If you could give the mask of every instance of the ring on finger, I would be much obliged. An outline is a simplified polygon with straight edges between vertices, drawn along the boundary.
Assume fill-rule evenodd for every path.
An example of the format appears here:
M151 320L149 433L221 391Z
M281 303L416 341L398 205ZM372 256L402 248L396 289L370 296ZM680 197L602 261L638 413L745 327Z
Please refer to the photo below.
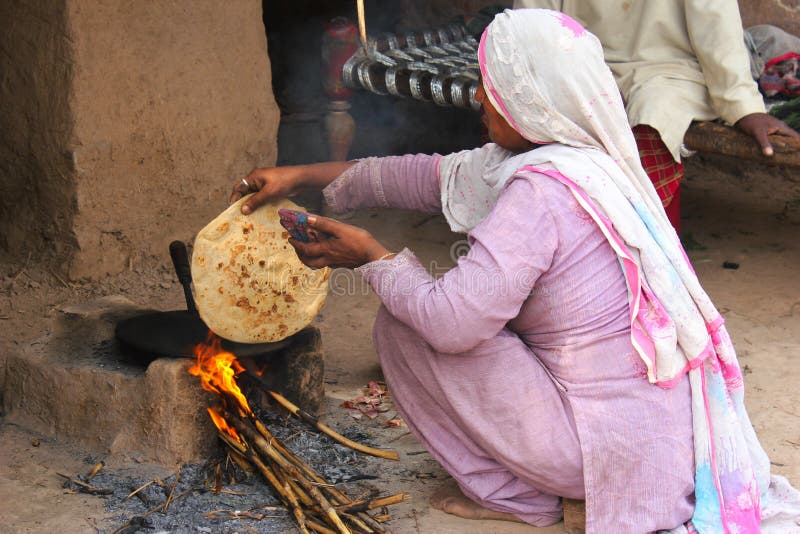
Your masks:
M243 183L247 190L250 190L250 185L245 178L242 178L241 181Z

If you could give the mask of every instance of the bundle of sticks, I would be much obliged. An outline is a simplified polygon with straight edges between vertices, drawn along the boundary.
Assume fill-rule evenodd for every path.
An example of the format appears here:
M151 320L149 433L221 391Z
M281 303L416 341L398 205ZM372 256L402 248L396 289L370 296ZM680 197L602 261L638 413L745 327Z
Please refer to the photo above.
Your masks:
M376 534L385 532L380 523L390 518L387 514L372 516L367 511L402 502L410 498L406 492L381 498L353 500L325 479L295 455L278 439L267 428L250 410L239 409L235 400L223 398L223 406L220 410L209 409L211 414L221 419L216 420L221 440L226 444L230 457L243 469L248 472L256 471L260 473L291 513L301 532L307 533L311 531L327 534L363 533ZM278 393L270 392L271 396L296 416L303 412ZM380 456L397 459L396 453L367 447L357 444L360 451ZM322 430L329 435L334 434L343 439L346 445L348 440L326 427L328 431Z

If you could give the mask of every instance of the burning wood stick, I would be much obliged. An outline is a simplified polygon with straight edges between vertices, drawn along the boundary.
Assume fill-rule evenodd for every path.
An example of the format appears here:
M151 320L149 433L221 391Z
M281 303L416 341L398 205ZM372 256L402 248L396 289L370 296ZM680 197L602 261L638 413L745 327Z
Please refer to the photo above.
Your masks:
M378 457L394 460L399 460L399 456L397 452L392 450L386 450L369 447L351 440L341 435L312 415L296 406L283 396L273 391L268 391L269 395L291 413L300 419L309 424L330 437L339 443L357 451Z
M305 515L300 506L296 497L282 485L273 472L268 466L264 464L258 456L254 454L251 448L238 442L233 438L222 432L219 433L220 438L231 448L242 455L255 466L268 482L275 490L287 506L291 509L300 530L304 534L308 534Z
M276 438L272 434L260 420L254 418L253 421L256 430L284 456L288 460L297 467L311 480L318 483L328 483L319 474L301 460L288 449Z
M383 528L364 511L353 512L367 505L360 502L354 504L348 512L338 513L335 506L328 499L328 494L337 506L350 505L352 500L299 459L272 435L256 416L236 382L236 377L247 370L236 359L234 355L226 352L210 352L197 345L198 363L189 369L190 373L199 377L203 388L218 395L223 406L208 407L208 412L219 431L220 438L225 442L231 452L230 457L252 466L261 473L283 502L292 510L293 515L304 534L310 529L318 532L384 534ZM396 452L370 448L343 437L280 395L271 391L259 380L254 380L256 384L295 416L312 425L338 442L358 451L389 459L399 459ZM247 373L248 378L258 378Z
M288 474L273 463L273 470L278 478L284 486L288 486L288 490L294 493L298 499L305 507L310 508L314 507L314 501L303 489L299 484L288 476Z
M253 470L252 466L248 463L247 459L237 451L229 449L229 456L233 462L237 464L245 473L248 476L252 474Z
M347 519L367 534L385 534L386 532L376 521L365 512L359 513L358 515L354 515L344 512L340 515Z
M336 534L336 531L332 530L317 522L312 519L308 519L308 524L309 528L321 534Z
M267 467L265 463L258 458L256 451L246 445L240 443L223 432L219 432L222 440L237 454L241 454L261 471L287 506L291 508L296 520L302 511L302 506L292 507L292 497L308 508L319 511L323 516L327 516L322 507L313 500L299 483L292 479L289 473L283 469L282 464L271 456L267 456L272 467ZM282 457L301 472L312 486L317 484L334 499L337 505L349 504L351 501L347 496L331 485L313 469L298 458L277 439L255 415L250 415L245 421L250 423L261 437ZM357 530L369 534L381 534L385 531L378 523L364 512L356 514L347 513L340 515ZM259 464L263 465L273 473L274 481L262 471ZM309 523L309 516L305 515L304 520L307 527L313 530ZM226 413L223 417L227 423L229 418L237 417Z
M260 434L270 443L287 459L298 468L312 481L323 486L324 491L330 494L336 504L341 505L349 504L351 501L347 496L327 481L309 466L301 460L288 449L276 438L271 433L257 418L252 419L254 425ZM369 534L374 533L380 534L384 532L380 525L365 513L359 513L358 516L350 516L351 522L359 529Z
M331 504L311 482L299 472L297 468L277 451L274 446L262 437L252 424L248 425L246 421L226 413L224 418L232 424L238 433L244 437L247 442L252 444L259 453L266 455L300 483L300 484L321 507L326 516L341 534L351 534L350 530L342 521Z
M410 494L402 492L397 494L371 500L364 500L354 501L348 504L336 506L337 511L344 512L358 512L370 510L394 504L398 504L410 499Z
M102 469L105 465L106 464L102 461L101 461L93 467L91 471L86 475L85 480L86 482L90 482Z

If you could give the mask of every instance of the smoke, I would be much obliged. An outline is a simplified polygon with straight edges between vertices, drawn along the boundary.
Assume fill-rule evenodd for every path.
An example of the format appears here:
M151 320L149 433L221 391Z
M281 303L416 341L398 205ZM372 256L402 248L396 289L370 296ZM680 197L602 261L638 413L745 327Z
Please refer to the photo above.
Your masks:
M321 41L326 23L335 16L344 15L355 22L355 2L315 2L299 0L287 7L283 2L264 2L264 19L268 37L275 95L282 112L281 128L278 143L278 165L287 165L328 160L327 142L322 131L322 118L327 108L328 101L322 90ZM472 111L438 107L434 104L372 94L365 91L356 91L350 101L350 112L356 123L355 135L349 156L353 158L411 153L446 153L481 145L480 121ZM415 29L423 29L447 22L464 13L463 9L454 8L451 2L425 2L374 0L367 4L367 28L371 35L387 32L395 33L427 20L427 25Z

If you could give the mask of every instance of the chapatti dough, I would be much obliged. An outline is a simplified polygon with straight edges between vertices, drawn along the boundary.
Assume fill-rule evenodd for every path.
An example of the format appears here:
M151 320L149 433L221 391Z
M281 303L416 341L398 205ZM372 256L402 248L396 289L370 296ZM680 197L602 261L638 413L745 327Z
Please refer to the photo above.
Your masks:
M289 234L279 223L278 209L304 210L287 199L265 204L249 215L243 215L240 208L246 196L229 207L198 233L194 243L191 265L195 300L200 316L209 328L222 338L241 343L275 342L294 334L309 324L320 311L327 295L330 269L313 270L302 264L288 241Z

